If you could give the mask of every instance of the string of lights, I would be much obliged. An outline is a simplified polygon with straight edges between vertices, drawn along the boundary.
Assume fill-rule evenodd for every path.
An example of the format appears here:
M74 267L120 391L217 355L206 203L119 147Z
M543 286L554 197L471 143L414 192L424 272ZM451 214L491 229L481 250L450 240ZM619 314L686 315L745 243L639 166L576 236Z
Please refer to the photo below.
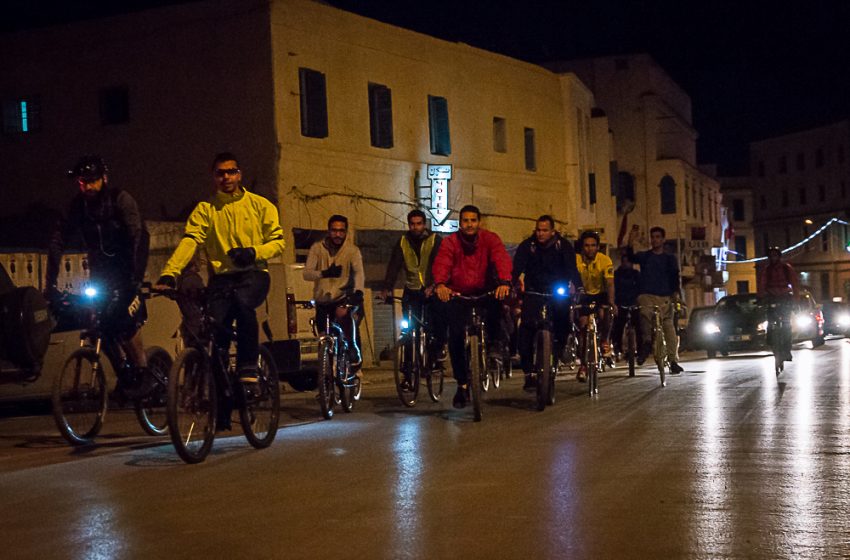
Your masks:
M791 246L781 250L782 255L792 252L808 243L823 233L828 228L833 225L850 225L847 221L842 220L836 217L833 217L825 223L813 233L799 242ZM767 259L766 255L761 257L742 260L737 260L731 261L722 259L718 262L728 265L737 264L743 264L759 262ZM727 250L728 253L738 254L736 251Z

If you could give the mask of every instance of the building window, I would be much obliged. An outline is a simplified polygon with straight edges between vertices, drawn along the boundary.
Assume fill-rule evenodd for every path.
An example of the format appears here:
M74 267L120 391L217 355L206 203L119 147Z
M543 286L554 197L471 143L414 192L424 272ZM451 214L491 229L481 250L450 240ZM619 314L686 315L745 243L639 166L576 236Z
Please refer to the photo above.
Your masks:
M799 190L799 204L802 205L806 205L807 203L807 197L806 188L804 187L800 187Z
M732 201L733 221L745 221L745 216L744 199L733 199Z
M767 200L765 196L764 195L760 195L760 209L762 210L766 210L767 208Z
M531 128L524 128L525 150L525 169L531 171L537 171L536 157L535 130Z
M129 95L128 88L124 86L120 86L101 89L99 95L99 104L101 124L106 125L114 125L129 122Z
M785 246L788 247L791 245L791 239L790 230L788 227L784 227L784 232Z
M369 83L368 87L370 122L370 142L373 147L384 148L393 148L393 140L392 98L390 88L383 85L373 83Z
M830 280L830 272L821 272L820 277L820 286L821 292L820 296L822 302L831 299Z
M451 154L451 148L448 107L446 98L428 95L428 102L429 125L430 139L430 152L435 155L440 155L447 156Z
M493 148L495 152L502 153L507 153L507 132L506 119L499 117L493 117Z
M736 286L737 294L745 294L749 293L749 281L745 280L736 280Z
M635 189L634 178L629 172L619 172L618 177L617 212L621 212L631 204L633 205L636 200L635 197Z
M770 248L769 237L768 232L763 232L763 255L767 250L769 246Z
M810 248L810 240L806 239L809 237L809 229L807 225L804 225L802 229L802 236L805 241L805 249L807 252Z
M788 189L783 189L782 194L781 203L782 207L788 207L789 203L789 198Z
M591 205L596 204L597 200L596 181L595 173L590 172L588 176L589 196L589 202Z
M759 161L758 164L758 176L760 177L764 177L765 175L765 165L763 161Z
M323 138L328 137L328 123L326 81L324 73L305 68L299 68L301 123L301 134L306 137Z
M825 202L826 196L826 192L825 185L821 184L822 185L818 185L818 201L821 202Z
M734 244L736 255L736 260L741 261L746 260L747 246L747 240L746 236L742 236L736 235L734 239Z
M829 252L829 241L830 235L829 230L827 230L821 233L821 248L822 252Z
M3 132L9 134L25 134L38 131L41 125L40 116L40 100L36 97L29 97L3 102Z
M801 171L805 170L805 154L801 152L797 154L796 159L796 170Z
M779 162L779 173L783 174L787 173L787 156L782 156L780 157Z
M673 178L669 175L665 175L661 180L659 184L661 195L661 214L672 214L676 213L676 184Z
M820 168L823 167L824 163L824 152L823 148L819 148L816 150L815 159L815 164L816 168Z

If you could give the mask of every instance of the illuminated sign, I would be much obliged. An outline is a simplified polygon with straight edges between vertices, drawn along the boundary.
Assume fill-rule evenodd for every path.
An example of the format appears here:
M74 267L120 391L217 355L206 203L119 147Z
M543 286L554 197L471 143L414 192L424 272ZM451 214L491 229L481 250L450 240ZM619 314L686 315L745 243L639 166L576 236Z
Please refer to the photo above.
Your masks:
M449 182L452 177L452 165L428 165L427 169L428 173L428 177L431 183L431 203L430 212L432 216L432 227L433 231L448 232L458 231L458 220L446 220L451 211L448 206L448 198Z

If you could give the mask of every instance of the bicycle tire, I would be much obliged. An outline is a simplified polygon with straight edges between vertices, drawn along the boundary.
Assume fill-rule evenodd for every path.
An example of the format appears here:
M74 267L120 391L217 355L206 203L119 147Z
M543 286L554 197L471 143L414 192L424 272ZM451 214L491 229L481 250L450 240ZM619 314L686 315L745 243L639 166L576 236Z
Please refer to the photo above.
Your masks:
M574 333L570 333L567 338L562 354L562 361L567 368L574 369L577 363L578 353L578 339Z
M636 337L636 331L630 327L627 330L627 351L626 355L628 366L628 373L629 377L635 377L637 344Z
M333 352L331 345L332 340L329 338L324 338L319 341L318 356L319 360L317 376L318 396L319 403L322 416L326 419L330 419L333 417L335 400L334 391L334 375Z
M207 356L199 349L190 347L185 349L176 359L169 374L168 397L167 409L169 433L176 452L186 463L195 464L204 461L212 447L215 436L218 406L216 384L212 374Z
M418 365L415 359L414 337L409 333L399 341L396 348L394 368L394 377L396 389L399 399L404 406L411 407L415 405L418 393L420 378ZM404 368L409 368L408 379L405 378ZM403 385L406 380L410 384L406 387Z
M659 374L662 387L666 387L666 347L664 339L663 331L660 331L660 327L656 327L653 351L654 357Z
M270 351L265 346L260 346L258 361L258 382L253 389L242 386L242 397L239 409L240 420L246 440L256 449L261 449L269 447L276 437L280 413L280 387L277 369Z
M488 358L487 361L488 367L487 369L491 384L494 389L499 389L502 375L503 363L501 358Z
M550 376L553 374L551 365L552 361L552 341L551 332L545 329L537 331L535 339L535 368L537 372L537 377L536 398L538 411L543 411L550 400Z
M55 422L62 437L72 445L78 446L91 444L101 429L107 412L108 400L105 376L97 354L92 347L83 347L72 352L65 362L61 374L55 378L52 394L52 411Z
M343 352L337 358L337 368L336 385L338 390L339 402L343 411L347 413L352 412L354 404L354 389L353 385L355 376L351 373L347 355Z
M134 402L134 407L137 419L144 432L152 436L163 436L168 432L167 407L168 375L173 363L171 356L165 349L153 345L145 350L149 370L156 373L154 377L156 384L150 394ZM159 379L165 380L164 384L159 382Z
M475 421L481 421L482 417L481 403L482 397L482 371L484 365L481 358L481 342L478 334L468 336L467 345L469 370L468 375L469 378L468 383L473 410L473 416Z

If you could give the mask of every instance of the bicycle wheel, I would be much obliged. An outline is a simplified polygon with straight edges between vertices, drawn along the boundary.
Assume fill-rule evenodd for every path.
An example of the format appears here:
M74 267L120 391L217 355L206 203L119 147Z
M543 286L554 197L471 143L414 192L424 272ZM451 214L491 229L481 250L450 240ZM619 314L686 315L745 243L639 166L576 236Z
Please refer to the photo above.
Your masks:
M254 448L260 449L268 447L274 440L277 432L280 412L280 390L278 373L271 352L264 346L260 346L258 362L258 381L253 388L247 388L242 384L243 397L239 409L240 421L245 437Z
M420 380L419 367L416 361L415 343L414 338L410 333L400 340L397 346L395 355L394 374L396 389L400 400L405 407L414 407L418 393Z
M318 356L319 360L317 385L318 384L318 398L321 411L324 418L329 419L333 418L335 401L334 390L334 371L332 339L328 338L324 338L319 341Z
M481 421L482 417L481 405L482 395L482 373L484 369L484 365L481 354L482 346L478 335L469 335L467 341L467 345L469 372L468 373L469 378L468 383L473 409L474 421Z
M550 398L550 376L553 374L551 365L552 361L552 339L550 331L544 329L537 331L535 339L535 368L537 372L537 389L536 393L537 409L541 412L549 402Z
M168 425L172 442L179 456L186 462L192 464L202 462L210 451L214 440L217 415L217 394L216 385L206 355L197 348L186 348L176 359L169 374L168 397L167 405Z
M156 385L150 394L136 401L134 407L137 419L141 427L149 436L161 436L166 434L168 429L167 418L167 411L168 375L172 365L172 359L169 353L161 347L154 346L146 349L148 367L156 381Z
M626 332L626 339L627 345L626 358L627 358L629 377L635 377L636 357L636 347L637 349L636 333L635 329L631 327L627 327Z
M487 361L488 366L487 370L492 386L496 389L500 388L500 383L502 375L503 363L500 358L488 358Z
M443 362L439 362L431 357L431 348L426 344L424 350L422 361L423 366L422 375L425 377L429 396L434 403L439 402L442 396L444 381L444 369Z
M561 359L562 363L570 369L574 369L577 363L578 351L578 340L574 333L570 333L567 337L566 343L564 345Z
M662 387L666 387L666 349L663 334L658 327L655 337L653 351L654 357L659 373Z
M84 445L92 443L93 439L101 430L107 409L108 397L105 376L96 352L90 347L76 349L67 359L59 376L55 379L52 395L52 411L59 433L72 445Z
M338 393L340 397L339 401L343 411L349 413L352 411L354 403L354 382L355 376L350 370L347 354L343 353L338 356L338 369L336 378L336 382Z

